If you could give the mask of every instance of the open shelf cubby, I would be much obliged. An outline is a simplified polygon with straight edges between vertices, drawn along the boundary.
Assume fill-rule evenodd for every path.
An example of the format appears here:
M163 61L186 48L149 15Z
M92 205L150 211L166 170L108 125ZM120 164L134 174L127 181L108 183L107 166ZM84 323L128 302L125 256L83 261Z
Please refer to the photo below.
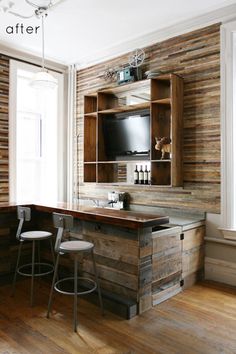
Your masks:
M156 185L172 186L171 185L171 161L159 161L157 162L151 162L151 184Z
M111 184L134 184L133 173L136 163L145 166L147 163L151 171L151 185L164 186L169 186L173 187L182 185L182 139L183 121L182 117L183 113L183 79L175 74L167 74L153 78L123 85L104 89L98 91L84 96L84 182L91 182ZM151 126L143 132L148 135L149 152L145 154L129 154L122 156L111 154L105 142L107 138L104 130L105 120L109 119L113 120L122 119L122 115L127 115L130 119L140 112L147 112L148 121L142 121ZM170 143L161 148L163 150L157 150L157 139L166 137ZM118 133L114 135L114 142L118 137Z
M85 163L84 166L84 182L96 182L96 163Z
M97 96L96 94L92 94L84 97L84 114L92 114L97 112Z

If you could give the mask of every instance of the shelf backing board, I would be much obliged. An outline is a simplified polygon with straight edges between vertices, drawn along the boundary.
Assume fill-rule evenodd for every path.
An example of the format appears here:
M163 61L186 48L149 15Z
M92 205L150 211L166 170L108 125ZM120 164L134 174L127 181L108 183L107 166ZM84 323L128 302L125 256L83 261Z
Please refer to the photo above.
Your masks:
M97 112L97 95L86 95L84 98L84 114L90 114L96 112Z
M103 183L127 183L127 167L126 163L120 162L119 163L99 164L98 165L98 182Z
M151 184L156 185L161 185L170 186L171 184L171 161L159 161L157 162L152 162L151 165Z
M170 76L165 76L164 79L157 78L151 80L151 99L152 101L157 100L169 98L171 97L171 80Z
M97 146L96 148L97 142L97 121L96 117L90 116L85 116L84 123L84 162L96 162L97 158L96 154L97 150Z
M103 129L103 114L99 113L98 114L98 143L97 141L98 152L97 157L98 155L98 162L100 161L104 161L109 160L109 159L106 153L104 138Z
M84 182L94 182L92 183L96 182L96 163L92 163L94 164L84 164Z

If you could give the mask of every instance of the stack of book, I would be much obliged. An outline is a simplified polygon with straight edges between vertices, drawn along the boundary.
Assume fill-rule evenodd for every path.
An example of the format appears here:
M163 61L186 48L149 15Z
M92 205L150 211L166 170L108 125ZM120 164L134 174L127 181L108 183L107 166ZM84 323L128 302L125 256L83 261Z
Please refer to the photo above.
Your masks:
M163 73L159 70L154 70L156 71L146 71L145 74L147 78L147 79L154 78L162 74Z

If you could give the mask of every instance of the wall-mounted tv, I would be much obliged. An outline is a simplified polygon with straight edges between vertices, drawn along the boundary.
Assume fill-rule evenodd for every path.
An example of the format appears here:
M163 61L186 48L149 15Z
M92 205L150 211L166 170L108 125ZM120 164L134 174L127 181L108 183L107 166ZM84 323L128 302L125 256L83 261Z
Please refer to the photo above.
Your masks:
M150 149L150 110L143 110L141 111L136 111L132 112L120 113L104 116L102 118L102 125L104 141L105 150L108 157L112 159L116 157L122 156L149 155Z

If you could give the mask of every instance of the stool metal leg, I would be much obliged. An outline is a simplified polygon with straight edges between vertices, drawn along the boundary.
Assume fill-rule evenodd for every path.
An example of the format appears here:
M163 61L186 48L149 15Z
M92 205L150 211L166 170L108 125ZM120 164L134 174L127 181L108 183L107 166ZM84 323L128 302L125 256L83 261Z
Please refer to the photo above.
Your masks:
M49 240L50 244L50 246L52 257L53 263L55 267L55 255L53 246L51 237Z
M92 248L91 253L93 263L95 278L97 285L99 299L102 315L104 315L103 301L102 300L100 284L99 282L97 270L95 259L93 250Z
M59 259L60 255L59 252L56 259L56 263L55 265L53 278L51 287L49 299L48 306L47 314L47 318L49 318L50 313L51 309L52 299L54 287L56 281L58 268L59 263Z
M40 241L38 241L38 255L39 269L39 273L41 273L41 268L40 261L41 263L40 250ZM40 276L39 279L40 281Z
M33 300L34 288L34 281L35 265L35 241L32 241L32 269L31 276L32 274L31 279L31 306L33 306L34 298Z
M14 296L15 292L15 288L17 275L17 271L19 266L21 254L22 247L23 241L20 241L20 243L18 249L18 253L16 266L13 280L12 291L12 296Z
M55 270L55 265L56 261L55 256L54 249L51 237L49 240L50 244L51 253L54 267ZM57 272L56 280L58 281L59 279L59 272Z
M74 332L77 332L77 303L78 299L77 295L78 289L78 258L76 253L74 256Z

